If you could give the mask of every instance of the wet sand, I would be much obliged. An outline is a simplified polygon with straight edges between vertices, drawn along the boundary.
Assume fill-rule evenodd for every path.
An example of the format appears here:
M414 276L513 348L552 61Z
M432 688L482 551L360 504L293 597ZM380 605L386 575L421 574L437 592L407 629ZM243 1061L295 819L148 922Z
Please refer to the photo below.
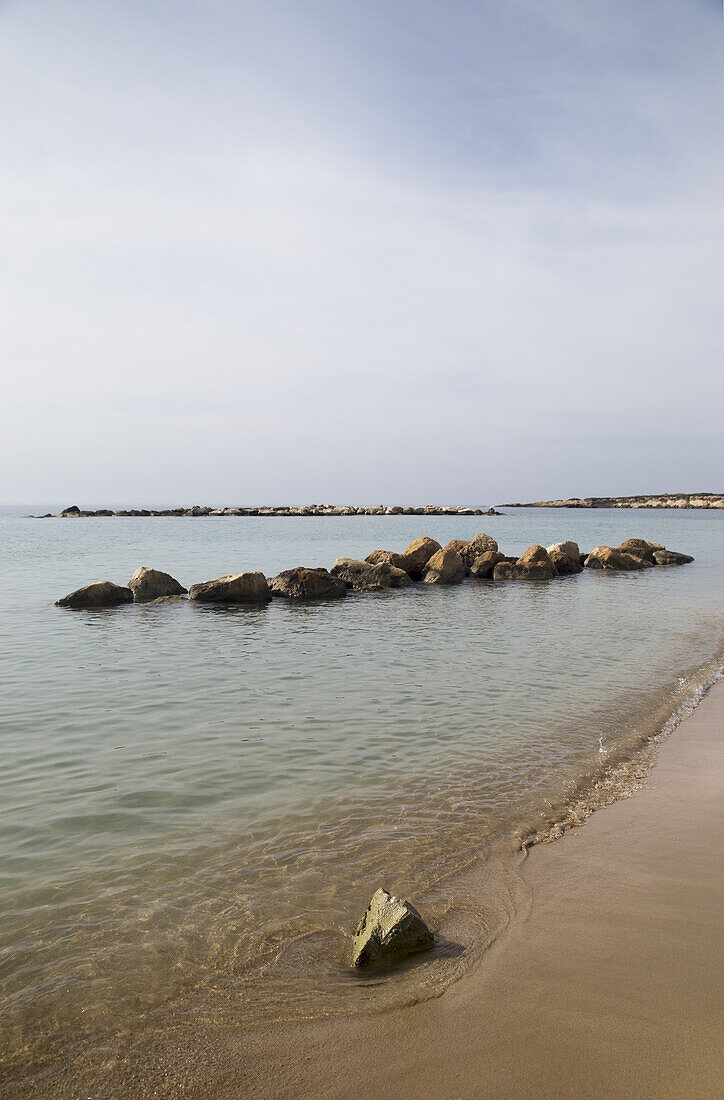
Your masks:
M436 1000L372 1018L321 1023L223 1042L228 1063L207 1094L226 1099L250 1096L350 1098L407 1097L638 1097L712 1098L721 1095L724 1078L724 813L724 684L720 681L662 748L645 789L595 814L586 824L555 843L534 847L520 871L530 890L529 905L471 972Z

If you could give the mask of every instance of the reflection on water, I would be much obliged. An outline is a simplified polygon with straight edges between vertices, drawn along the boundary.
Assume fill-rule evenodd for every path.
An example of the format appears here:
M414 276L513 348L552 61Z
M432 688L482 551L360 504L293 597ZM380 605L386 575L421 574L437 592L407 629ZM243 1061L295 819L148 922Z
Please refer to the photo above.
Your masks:
M247 1022L287 1014L347 1011L421 997L449 982L527 900L516 874L515 838L522 829L541 829L585 789L601 764L624 756L717 667L724 596L721 514L553 513L535 510L497 519L390 517L341 520L1 520L4 588L0 625L5 693L0 746L0 976L3 992L3 1069L11 1082L90 1037L107 1056L135 1026L160 1028L227 1003ZM173 603L65 613L51 605L56 596L96 576L124 581L141 561L170 571L185 584L247 566L273 571L302 562L328 565L338 554L363 555L377 547L401 549L416 535L472 537L483 525L509 551L572 536L585 548L639 534L696 555L692 567L615 575L587 572L545 584L468 582L448 591L424 586L309 606L279 602L251 609ZM415 899L438 932L436 951L393 974L361 978L348 970L349 933L378 884Z

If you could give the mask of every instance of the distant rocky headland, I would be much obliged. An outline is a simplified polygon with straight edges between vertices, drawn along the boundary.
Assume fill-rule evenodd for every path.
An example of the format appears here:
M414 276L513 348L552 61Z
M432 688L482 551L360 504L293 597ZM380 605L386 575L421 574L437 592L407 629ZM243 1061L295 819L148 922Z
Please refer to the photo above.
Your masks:
M695 493L693 494L672 494L642 495L619 497L604 497L574 498L502 505L501 507L591 508L676 509L724 509L724 494L716 493Z
M150 517L154 516L183 517L231 516L238 517L299 517L320 516L325 517L367 515L393 515L493 516L502 514L489 507L487 511L477 508L459 506L449 507L428 505L420 507L403 506L342 506L317 504L300 506L221 507L217 508L197 506L158 510L141 508L118 510L105 509L84 510L75 505L65 508L56 516L50 513L34 518L75 518L98 517Z

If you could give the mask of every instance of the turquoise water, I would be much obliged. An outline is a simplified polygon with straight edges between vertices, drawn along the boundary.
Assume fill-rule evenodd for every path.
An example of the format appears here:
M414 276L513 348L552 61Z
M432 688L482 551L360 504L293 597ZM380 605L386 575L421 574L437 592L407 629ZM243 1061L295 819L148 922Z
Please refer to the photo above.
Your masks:
M502 517L191 518L32 520L18 513L52 510L40 505L0 513L0 654L3 690L0 741L0 967L4 1074L15 1085L56 1060L126 1042L140 1022L156 1029L230 1002L247 1023L285 1014L348 1011L426 995L453 977L496 933L512 907L508 861L518 831L545 825L591 776L639 745L720 666L724 601L724 513L519 510ZM469 538L484 529L509 553L574 538L584 550L639 535L696 556L691 566L618 575L592 571L542 584L467 581L451 590L424 586L305 607L277 600L261 610L176 603L77 613L53 607L53 601L84 582L107 578L125 584L139 563L166 570L186 584L246 568L272 574L296 564L329 566L338 555L363 557L375 548L402 550L416 536ZM436 953L400 974L363 983L351 979L347 965L348 935L374 889L380 884L414 898L440 934Z

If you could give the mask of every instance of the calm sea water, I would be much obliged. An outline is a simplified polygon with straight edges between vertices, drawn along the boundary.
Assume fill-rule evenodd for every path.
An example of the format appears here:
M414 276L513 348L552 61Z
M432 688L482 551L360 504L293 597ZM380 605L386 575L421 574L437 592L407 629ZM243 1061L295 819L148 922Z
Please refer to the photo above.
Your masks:
M427 995L454 978L497 932L519 902L512 853L518 831L544 824L610 761L618 760L661 726L721 665L724 596L724 512L518 510L503 517L191 518L32 520L20 513L51 510L40 505L0 512L0 654L3 690L0 720L0 976L3 1020L0 1074L10 1095L62 1060L118 1057L139 1027L159 1031L223 1010L250 1024L286 1015L356 1011ZM139 563L169 571L185 584L248 568L271 574L297 564L330 566L337 555L362 556L377 548L402 550L417 535L469 538L483 529L508 553L569 538L586 550L637 535L695 555L692 566L617 575L591 571L543 584L468 582L449 590L425 586L306 607L276 600L261 610L176 603L80 613L55 608L52 601L79 585L104 577L125 584ZM413 898L439 933L437 951L400 971L359 980L348 968L349 933L378 884Z

